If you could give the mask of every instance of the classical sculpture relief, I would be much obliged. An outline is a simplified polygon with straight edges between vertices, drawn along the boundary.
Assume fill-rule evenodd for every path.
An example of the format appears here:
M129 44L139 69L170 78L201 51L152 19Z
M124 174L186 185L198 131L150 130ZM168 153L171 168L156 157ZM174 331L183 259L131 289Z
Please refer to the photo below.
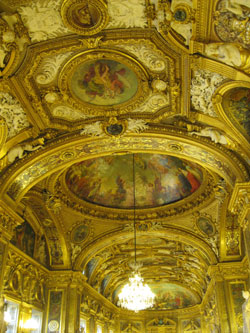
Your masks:
M19 132L25 128L29 127L29 123L27 119L26 115L21 105L17 99L10 94L6 92L1 92L0 90L0 116L1 116L5 119L8 129L8 138L10 138L14 136L19 133Z
M249 291L242 291L242 295L245 300L242 307L243 317L244 326L243 327L243 333L249 333L250 331L250 296Z
M70 107L66 105L58 105L60 106L55 106L52 111L53 116L64 119L69 120L81 120L85 119L92 118L91 116L83 114L82 111L77 110Z
M36 150L42 148L44 143L44 139L42 138L41 138L29 143L29 142L21 144L19 144L10 149L7 155L8 161L8 163L12 163L14 162L16 158L20 159L24 157L27 152L31 152Z
M222 132L217 130L217 129L210 127L206 127L197 132L193 132L189 133L192 135L194 134L196 135L205 137L209 137L213 142L218 143L225 145L229 145L232 144L232 140L231 140L224 134L222 134Z
M209 71L205 70L195 70L191 84L191 100L193 108L196 110L213 117L218 117L214 109L212 101L212 97L215 91L222 83L226 78L217 73L213 73Z
M153 51L151 47L142 43L135 43L131 44L119 44L119 48L120 47L133 54L134 55L151 70L155 72L161 72L165 70L166 72L168 65L167 67L167 62L164 58L159 52L155 51Z
M141 119L128 119L123 125L121 122L121 126L125 126L124 130L121 130L121 132L116 134L115 132L113 135L115 135L126 133L138 133L147 129L148 127L147 122ZM112 135L110 132L105 130L102 123L99 121L96 122L91 124L85 125L84 129L82 130L80 134L82 135L101 136L105 136L105 134L110 134ZM118 124L119 126L119 121L115 121L114 124Z
M25 29L21 21L19 15L15 14L10 15L5 13L0 13L0 41L1 39L0 48L0 77L4 75L8 70L9 68L17 65L20 55L24 50L25 44L29 43L29 39Z
M59 68L62 64L72 53L73 52L66 52L68 53L59 54L45 58L39 68L39 72L36 76L36 82L40 84L46 84L50 83L55 79L58 72Z
M157 13L157 19L152 22L162 34L166 35L171 28L180 35L183 39L183 43L188 46L190 42L192 35L192 22L194 19L193 4L191 0L172 0L171 2L167 0L168 1L161 2L159 1Z
M246 49L244 49L235 44L229 43L212 43L205 45L205 47L204 54L213 59L217 60L226 64L230 66L236 67L241 70L247 72L245 73L250 73L250 51Z
M225 8L233 13L238 15L242 15L243 11L247 9L247 10L250 9L250 4L248 0L225 0Z
M61 17L58 11L61 1L57 0L56 1L50 0L45 0L41 2L31 2L29 6L23 6L17 9L20 14L25 26L27 27L32 42L38 42L46 40L71 33L63 24Z
M235 42L240 43L243 47L248 48L250 47L250 6L248 0L238 1L221 1L218 3L217 10L215 13L216 22L215 20L215 30L218 36L222 41L227 42Z
M110 18L110 21L107 27L110 28L132 28L136 27L145 28L147 24L147 20L145 14L145 4L144 0L108 0L108 10Z

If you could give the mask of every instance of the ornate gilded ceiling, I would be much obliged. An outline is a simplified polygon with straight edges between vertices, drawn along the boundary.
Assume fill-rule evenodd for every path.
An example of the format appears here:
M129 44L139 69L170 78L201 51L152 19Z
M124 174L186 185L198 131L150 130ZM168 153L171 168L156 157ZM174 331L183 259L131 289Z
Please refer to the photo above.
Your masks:
M83 273L93 293L98 292L116 305L117 294L130 275L133 258L133 209L132 154L135 157L136 201L136 225L138 237L138 259L143 265L140 272L158 296L154 310L177 310L201 304L209 283L209 267L220 262L242 259L244 255L241 234L245 219L237 219L239 208L249 190L249 113L250 69L249 36L244 29L249 26L249 6L228 5L226 1L156 0L95 0L91 1L59 0L0 0L0 183L1 211L12 210L10 219L17 227L13 233L5 233L16 247L50 270L76 270ZM242 32L236 37L235 30Z

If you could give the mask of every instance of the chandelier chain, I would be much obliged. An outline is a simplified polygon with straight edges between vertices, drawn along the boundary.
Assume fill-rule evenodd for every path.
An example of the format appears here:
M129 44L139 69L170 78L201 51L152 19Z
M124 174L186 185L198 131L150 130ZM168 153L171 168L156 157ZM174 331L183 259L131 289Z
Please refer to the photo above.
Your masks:
M136 197L135 180L135 158L133 153L133 186L134 192L133 194L134 198L133 199L134 203L133 201L134 209L134 252L135 268L136 266Z

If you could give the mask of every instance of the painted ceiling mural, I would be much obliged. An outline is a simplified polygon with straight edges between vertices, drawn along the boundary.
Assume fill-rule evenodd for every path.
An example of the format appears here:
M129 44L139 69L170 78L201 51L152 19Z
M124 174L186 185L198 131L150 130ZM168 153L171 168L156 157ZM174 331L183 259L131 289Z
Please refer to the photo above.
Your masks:
M136 206L142 208L147 208L159 206L175 202L184 198L195 192L200 186L202 182L202 170L195 164L172 156L152 154L135 154L135 178ZM74 165L69 169L66 175L66 183L69 189L78 197L89 202L108 207L125 208L132 208L134 204L133 177L133 168L132 155L125 155L123 156L108 156L81 162Z
M36 294L33 298L25 280L20 278L20 292L27 293L27 298L14 294L16 288L11 288L11 275L16 268L16 278L24 268L28 275L35 266L45 272L42 276L46 288L60 298L68 312L69 291L62 275L68 275L82 297L80 306L84 312L109 324L114 320L105 313L105 305L125 317L126 313L118 307L118 294L131 274L135 257L134 234L136 229L136 253L143 279L157 295L153 311L146 312L155 325L177 318L177 331L192 330L191 319L200 324L199 332L209 323L204 332L227 332L215 319L216 303L218 288L214 288L219 273L223 275L224 282L236 281L235 286L227 287L225 312L221 307L221 319L234 312L230 325L242 323L242 291L248 278L246 264L250 240L248 227L250 176L250 77L250 5L248 0L0 0L0 258L0 268L8 266L3 278L3 294L41 310L57 304L46 295L43 309L38 307ZM128 332L131 327L147 327L148 321L141 324L125 322L121 331ZM49 316L46 312L45 318L60 321L61 329L67 329L63 323L64 315ZM15 254L12 267L8 263L10 253ZM135 188L133 178L133 155L135 159ZM106 330L115 332L116 323Z
M200 303L203 291L208 282L207 277L207 269L209 261L205 253L198 251L195 247L187 245L182 242L170 240L164 237L158 237L139 232L137 236L137 261L141 266L139 270L145 282L149 285L156 296L156 301L153 309L163 310L187 308ZM85 266L85 274L90 285L115 304L118 304L118 295L126 281L121 276L130 275L134 262L134 239L130 239L126 241L121 241L102 250L95 256L88 261ZM203 287L198 287L200 283Z
M98 60L96 61L89 61L79 66L76 70L72 78L71 84L71 88L73 92L77 97L85 102L96 105L113 105L125 102L135 95L137 90L138 82L135 74L125 65L113 60Z
M151 286L151 290L156 294L156 301L154 306L153 309L179 309L189 307L198 304L199 300L200 299L196 296L189 290L188 289L176 284L167 283Z

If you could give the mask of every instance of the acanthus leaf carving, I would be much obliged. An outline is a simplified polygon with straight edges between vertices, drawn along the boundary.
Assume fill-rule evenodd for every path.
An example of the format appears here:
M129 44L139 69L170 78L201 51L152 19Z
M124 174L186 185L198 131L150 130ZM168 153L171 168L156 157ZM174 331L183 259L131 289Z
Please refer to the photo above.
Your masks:
M8 138L10 138L14 136L20 132L22 130L29 127L29 123L26 115L21 105L17 99L10 94L6 92L0 92L0 116L1 116L5 119L8 129Z
M72 53L73 52L66 52L68 53L54 55L44 59L40 67L39 66L39 71L37 75L36 76L36 82L40 84L46 84L50 83L55 79L59 69L62 64Z
M108 10L110 18L110 21L107 28L132 28L136 27L145 28L147 24L147 20L145 14L145 4L144 0L121 0L118 2L115 0L108 0Z
M222 83L226 78L219 74L215 73L205 70L195 70L191 84L191 89L190 91L191 95L191 99L192 105L194 109L208 115L212 117L218 117L214 109L212 101L212 97L215 91Z
M33 2L28 6L22 6L17 10L21 16L25 26L27 27L32 42L38 42L43 41L54 38L60 36L69 34L72 32L64 26L60 15L58 10L60 6L61 1L44 0L43 3L39 2Z

